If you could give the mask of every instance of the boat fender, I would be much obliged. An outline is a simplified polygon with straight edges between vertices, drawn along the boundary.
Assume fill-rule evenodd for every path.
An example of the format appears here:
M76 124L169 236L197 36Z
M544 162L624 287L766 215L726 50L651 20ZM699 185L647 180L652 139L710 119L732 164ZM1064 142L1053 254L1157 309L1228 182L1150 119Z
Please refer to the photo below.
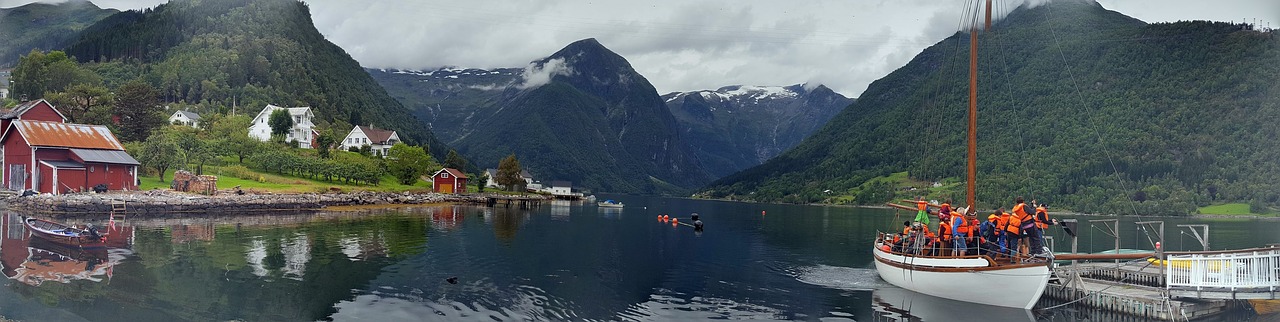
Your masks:
M704 225L702 221L695 218L695 220L693 224L694 226L695 231L702 231L704 226L702 225Z

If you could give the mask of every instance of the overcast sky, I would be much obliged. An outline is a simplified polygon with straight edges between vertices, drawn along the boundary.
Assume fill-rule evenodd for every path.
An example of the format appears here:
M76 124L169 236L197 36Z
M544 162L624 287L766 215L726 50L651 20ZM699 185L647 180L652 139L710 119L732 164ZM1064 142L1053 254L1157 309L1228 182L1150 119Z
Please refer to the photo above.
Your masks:
M562 1L412 0L308 0L317 29L368 68L433 69L444 66L487 68L518 67L551 54L574 40L593 38L624 57L662 93L717 88L728 84L783 85L820 82L847 96L857 97L869 83L900 67L926 47L955 32L966 1L902 0L860 1L753 1L731 0ZM1280 29L1280 0L1099 0L1104 7L1149 22L1189 20L1237 21L1258 19ZM100 6L121 9L135 9L155 6L163 0L92 0ZM996 0L1008 11L1025 0ZM0 0L0 7L12 7L32 0Z

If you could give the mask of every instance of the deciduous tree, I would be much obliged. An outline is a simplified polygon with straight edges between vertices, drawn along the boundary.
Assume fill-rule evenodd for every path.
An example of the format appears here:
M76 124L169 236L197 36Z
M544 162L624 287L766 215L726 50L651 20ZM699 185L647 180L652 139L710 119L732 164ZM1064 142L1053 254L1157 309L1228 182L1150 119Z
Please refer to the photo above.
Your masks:
M524 182L520 176L522 170L520 166L519 162L514 154L512 154L500 161L495 180L500 185L504 186L509 191L519 184L523 184Z
M120 119L121 139L128 141L135 141L150 137L153 130L166 122L157 97L157 93L151 85L139 80L135 80L124 84L117 90L116 113Z
M422 148L414 146L410 146L403 143L397 143L390 148L387 154L387 166L389 171L402 184L411 185L417 182L419 178L432 169L433 160Z
M273 137L278 136L285 137L293 127L294 123L293 119L287 109L278 109L271 113L268 120L268 124L271 128L271 133Z
M162 130L151 134L142 145L138 155L138 159L142 166L151 168L157 170L159 174L161 182L164 182L164 175L167 170L182 161L179 156L181 152L178 144L174 136Z

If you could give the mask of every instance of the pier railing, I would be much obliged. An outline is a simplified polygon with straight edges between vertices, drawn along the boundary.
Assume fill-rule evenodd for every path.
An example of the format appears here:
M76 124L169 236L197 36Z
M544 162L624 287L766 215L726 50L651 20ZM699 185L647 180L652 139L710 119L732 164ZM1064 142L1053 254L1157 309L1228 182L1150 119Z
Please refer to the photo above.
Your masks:
M1280 248L1274 247L1235 251L1168 254L1165 269L1167 281L1166 286L1171 295L1202 298L1248 299L1278 299L1280 292Z

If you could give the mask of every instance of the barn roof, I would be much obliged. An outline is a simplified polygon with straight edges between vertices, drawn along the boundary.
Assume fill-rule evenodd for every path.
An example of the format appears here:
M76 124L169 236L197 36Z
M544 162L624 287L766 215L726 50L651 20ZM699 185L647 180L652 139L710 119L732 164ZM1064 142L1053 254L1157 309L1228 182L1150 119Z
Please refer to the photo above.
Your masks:
M442 172L447 172L451 175L457 178L461 178L465 179L468 178L465 174L460 171L456 169L450 168L443 168L435 173L432 177L439 175L441 171Z
M385 144L396 131L378 129L371 127L361 126L357 126L365 135L370 141L380 144Z
M124 151L116 150L79 149L77 148L71 148L71 152L86 162L108 163L117 164L140 165L138 161Z
M15 120L11 125L31 146L115 150L124 150L123 146L106 126L39 121ZM6 136L15 131L5 131Z

